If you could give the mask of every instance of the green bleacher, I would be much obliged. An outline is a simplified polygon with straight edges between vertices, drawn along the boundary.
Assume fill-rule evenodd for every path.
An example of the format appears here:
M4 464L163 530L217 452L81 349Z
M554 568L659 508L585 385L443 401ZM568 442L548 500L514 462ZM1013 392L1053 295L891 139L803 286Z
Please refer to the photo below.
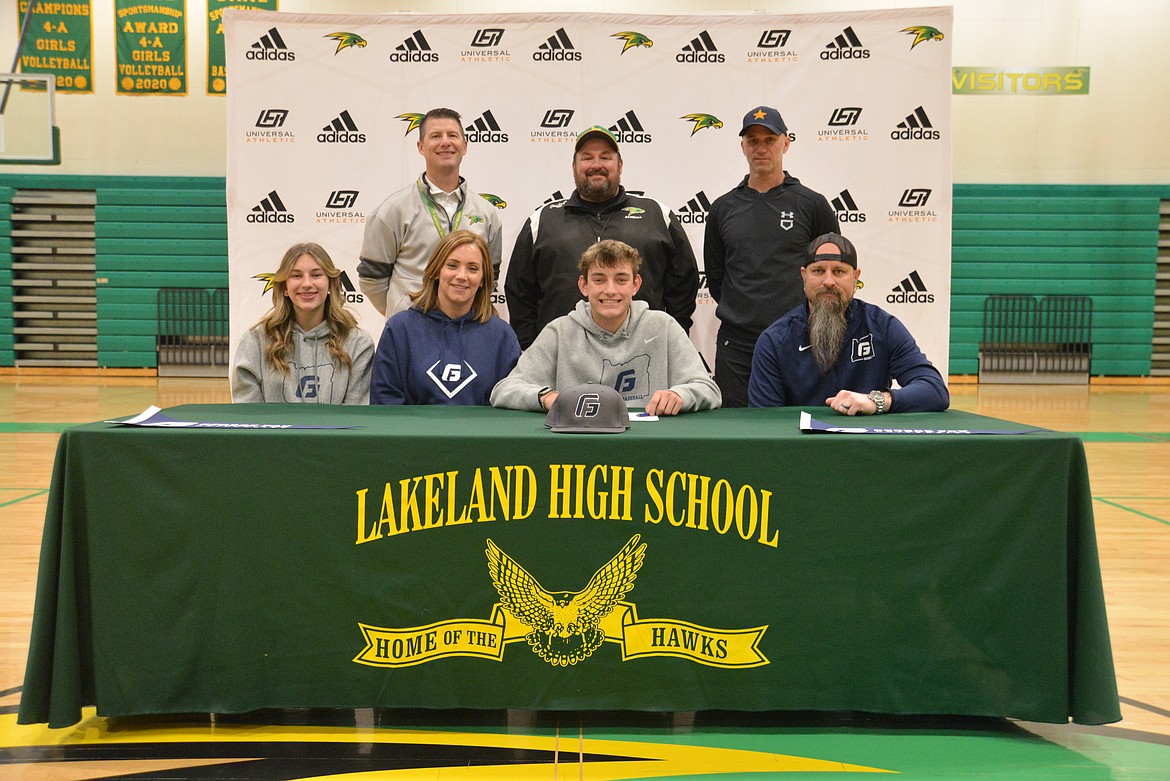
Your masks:
M1093 301L1092 375L1143 376L1150 374L1160 199L1170 199L1170 186L1040 185L958 185L954 186L950 360L950 374L978 373L978 347L982 336L984 299L991 294L1056 295L1088 295Z

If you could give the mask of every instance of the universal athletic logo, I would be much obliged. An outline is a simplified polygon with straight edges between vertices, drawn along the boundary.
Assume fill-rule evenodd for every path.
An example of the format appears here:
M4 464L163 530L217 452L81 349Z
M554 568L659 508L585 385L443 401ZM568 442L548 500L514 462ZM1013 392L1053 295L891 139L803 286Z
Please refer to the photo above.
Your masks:
M465 618L406 628L387 628L358 624L367 644L352 661L374 667L407 667L447 657L463 656L502 661L506 645L523 642L550 665L564 667L586 661L607 641L621 645L622 661L651 656L675 657L714 667L734 669L761 666L771 663L757 648L768 625L739 630L715 629L673 619L638 619L635 605L623 600L634 587L637 574L645 562L647 546L636 533L610 561L598 569L581 591L550 591L490 539L486 540L487 571L499 597L489 620Z

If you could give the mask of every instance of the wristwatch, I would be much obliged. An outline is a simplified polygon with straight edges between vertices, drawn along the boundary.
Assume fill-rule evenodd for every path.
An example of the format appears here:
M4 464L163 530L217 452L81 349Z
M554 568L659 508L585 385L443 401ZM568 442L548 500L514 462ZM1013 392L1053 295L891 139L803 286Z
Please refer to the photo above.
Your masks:
M552 392L553 388L546 386L539 390L537 394L537 398L539 406L543 409L547 409L544 404L543 400L545 396Z
M884 399L884 393L879 390L873 390L868 394L868 398L876 404L876 414L880 415L884 413L885 402Z

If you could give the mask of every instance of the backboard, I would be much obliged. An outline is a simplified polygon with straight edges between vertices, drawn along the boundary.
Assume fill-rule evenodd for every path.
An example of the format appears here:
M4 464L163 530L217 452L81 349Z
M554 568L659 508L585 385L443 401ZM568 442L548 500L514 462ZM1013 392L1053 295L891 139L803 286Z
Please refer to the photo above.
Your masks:
M20 74L0 73L0 164L49 165L60 164L60 147L59 130L55 123L55 76L51 74Z

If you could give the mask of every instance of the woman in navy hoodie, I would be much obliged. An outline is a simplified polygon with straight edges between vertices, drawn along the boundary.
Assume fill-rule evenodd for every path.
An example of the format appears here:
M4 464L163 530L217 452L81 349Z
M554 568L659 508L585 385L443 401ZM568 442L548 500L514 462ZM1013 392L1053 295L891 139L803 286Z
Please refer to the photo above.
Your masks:
M371 405L402 404L487 405L494 385L512 370L521 352L513 329L496 315L491 299L494 277L488 248L482 237L467 230L457 230L444 237L435 248L423 272L422 289L411 295L412 306L388 318L374 357L370 390Z

